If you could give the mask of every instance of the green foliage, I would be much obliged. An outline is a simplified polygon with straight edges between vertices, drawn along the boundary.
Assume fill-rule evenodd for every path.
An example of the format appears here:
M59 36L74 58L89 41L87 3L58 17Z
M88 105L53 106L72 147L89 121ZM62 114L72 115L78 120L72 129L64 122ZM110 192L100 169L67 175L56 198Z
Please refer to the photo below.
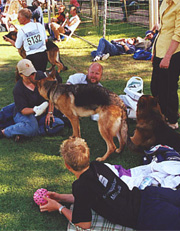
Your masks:
M71 184L75 179L73 175L66 170L61 156L59 156L59 145L72 134L66 128L63 134L57 134L56 136L34 137L26 139L19 143L15 143L13 139L0 139L0 151L1 155L0 162L0 169L1 173L0 182L1 185L0 190L0 230L66 230L67 220L56 212L50 213L40 213L38 207L33 201L33 193L39 188L45 187L49 190L64 193L71 193ZM148 94L150 93L149 85L151 76L151 61L135 61L130 54L111 57L102 63L104 70L102 84L109 89L119 94L123 94L123 90L128 79L133 76L139 76L143 78L144 82L144 92ZM90 54L95 48L79 38L75 38L75 40L63 41L58 44L64 64L68 66L68 71L60 73L65 83L69 75L79 72L87 73L87 69L91 63L92 58ZM0 82L1 108L4 106L13 102L13 98L12 91L15 84L15 67L20 58L16 49L3 40L2 37L5 33L1 33L0 42L1 46L0 73ZM90 148L91 154L91 160L95 160L98 156L102 156L106 150L106 145L99 133L97 123L87 118L82 118L80 121L82 137L86 140ZM136 166L141 163L141 157L125 148L123 154L112 154L106 161L112 164L122 164L123 167L128 168ZM108 41L119 37L135 37L144 34L141 28L135 27L131 31L127 31L123 23L113 27L109 30ZM97 34L97 28L87 24L82 23L76 33L97 46L100 38ZM129 120L129 134L132 135L136 124L135 121Z

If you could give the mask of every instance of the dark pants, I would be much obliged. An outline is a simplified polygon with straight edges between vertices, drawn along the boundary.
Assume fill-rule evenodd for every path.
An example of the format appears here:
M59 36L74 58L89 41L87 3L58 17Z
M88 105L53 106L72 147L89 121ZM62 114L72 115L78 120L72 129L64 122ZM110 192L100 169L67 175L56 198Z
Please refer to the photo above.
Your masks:
M151 84L151 91L153 96L158 98L159 102L162 112L165 116L169 122L173 124L177 122L178 118L178 111L179 103L177 91L178 89L178 83L180 72L180 52L179 52L175 54L174 54L171 59L169 68L167 69L163 69L159 67L159 65L162 59L157 57L154 57L153 62L153 68Z
M44 72L46 71L46 67L48 62L48 59L46 51L42 52L41 52L30 55L29 54L26 58L30 60L34 66L36 70L40 70Z
M144 230L142 231L149 230L180 230L180 191L178 190L174 191L174 190L168 188L152 187L148 187L140 193L142 193L141 205L137 227L138 230Z

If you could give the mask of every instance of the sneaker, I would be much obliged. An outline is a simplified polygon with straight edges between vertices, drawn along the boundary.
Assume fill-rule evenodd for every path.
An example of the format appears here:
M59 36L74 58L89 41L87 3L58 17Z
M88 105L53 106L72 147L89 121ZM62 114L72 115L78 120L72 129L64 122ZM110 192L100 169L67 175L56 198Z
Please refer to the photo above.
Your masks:
M168 126L172 128L174 130L178 129L179 127L178 122L174 124L172 124L168 122L167 121Z
M95 56L95 58L91 61L94 62L95 62L101 59L101 57L99 56Z
M103 55L101 59L103 61L108 59L110 55L108 52L107 54L103 54Z

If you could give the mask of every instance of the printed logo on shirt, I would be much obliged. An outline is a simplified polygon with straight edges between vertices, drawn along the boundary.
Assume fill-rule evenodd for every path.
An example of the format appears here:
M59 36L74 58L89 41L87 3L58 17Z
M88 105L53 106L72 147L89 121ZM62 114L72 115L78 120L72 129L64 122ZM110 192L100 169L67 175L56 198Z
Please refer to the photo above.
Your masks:
M99 175L99 180L104 186L105 187L106 187L108 182L107 178L103 177L105 176Z
M104 200L105 199L108 198L112 198L110 199L115 200L118 195L120 194L121 190L121 186L117 184L117 181L115 177L114 179L109 190L106 192L107 193L103 195Z

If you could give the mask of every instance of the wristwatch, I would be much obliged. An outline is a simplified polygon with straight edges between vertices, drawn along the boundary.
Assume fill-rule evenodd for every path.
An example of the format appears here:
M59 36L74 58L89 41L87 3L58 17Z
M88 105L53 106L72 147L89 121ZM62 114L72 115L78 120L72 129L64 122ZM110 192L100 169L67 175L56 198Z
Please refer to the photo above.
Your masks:
M59 209L59 213L62 214L62 209L67 207L63 206L61 206Z

